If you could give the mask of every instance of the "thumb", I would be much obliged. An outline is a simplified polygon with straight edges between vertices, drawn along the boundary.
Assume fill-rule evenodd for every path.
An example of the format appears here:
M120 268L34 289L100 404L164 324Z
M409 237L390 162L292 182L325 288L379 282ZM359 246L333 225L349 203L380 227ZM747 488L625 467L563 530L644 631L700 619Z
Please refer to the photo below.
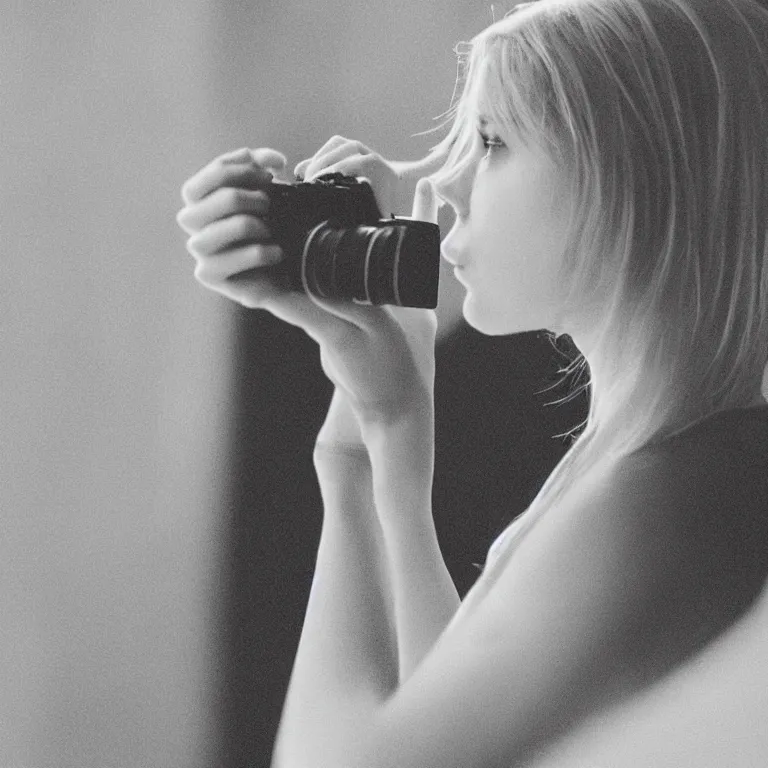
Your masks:
M437 196L433 186L429 179L425 177L419 180L416 186L412 211L411 218L414 219L436 224L438 221L438 205Z

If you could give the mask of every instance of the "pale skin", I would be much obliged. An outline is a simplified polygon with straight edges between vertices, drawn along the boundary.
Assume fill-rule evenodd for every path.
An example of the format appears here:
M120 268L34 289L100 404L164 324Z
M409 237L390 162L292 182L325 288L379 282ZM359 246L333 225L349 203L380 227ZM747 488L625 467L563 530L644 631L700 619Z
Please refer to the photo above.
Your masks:
M456 223L442 242L443 256L452 264L462 266L456 277L467 288L462 310L466 322L485 335L505 335L545 329L561 334L569 334L589 364L593 379L601 379L590 353L590 339L574 327L572 319L563 314L557 272L567 241L567 223L571 202L568 196L569 180L539 147L524 143L517 137L505 135L498 126L485 120L477 125L489 141L486 149L479 134L473 153L467 156L452 178L435 187L437 192L456 212ZM745 407L766 405L759 381L754 397Z
M501 139L495 126L488 124L484 129L490 138L487 150L479 134L472 153L467 156L451 178L436 186L436 191L456 212L456 223L441 244L444 258L462 268L456 277L467 287L463 313L467 322L485 335L504 335L545 328L568 334L561 316L555 274L565 246L569 207L567 180L540 150L509 138Z
M185 204L176 217L179 225L189 236L186 249L199 261L194 275L201 283L246 306L253 270L279 263L281 250L271 243L271 233L263 218L270 208L265 188L271 179L289 182L285 155L268 147L254 150L243 148L221 155L188 180L182 188L182 198ZM367 178L374 190L380 211L410 212L418 179L438 169L444 158L439 156L413 161L388 161L357 143L335 135L312 157L298 164L293 172L309 181L321 173L339 170L335 163L345 159L344 173ZM336 388L319 439L363 446L359 425L343 393ZM439 314L444 334L455 324L458 311L444 304ZM368 153L357 165L349 165L350 154L362 150ZM239 269L241 274L222 279Z
M377 768L481 768L523 765L533 751L552 744L588 714L630 698L638 689L663 677L731 624L740 611L746 610L765 577L763 561L754 556L752 571L730 581L725 567L705 583L700 574L713 572L712 564L733 562L766 534L747 509L730 510L744 535L706 540L691 534L691 517L700 513L689 491L722 480L724 458L709 448L694 462L647 456L641 462L622 466L612 478L600 477L533 530L513 559L501 566L483 597L448 627L413 672L393 690L381 690L381 695L336 700L317 737L318 765ZM557 304L547 303L548 279L525 274L526 288L543 302L543 309L521 289L514 299L523 302L523 309L507 309L511 287L497 288L504 275L516 279L521 265L509 266L505 260L514 231L505 228L507 220L552 225L553 234L517 239L521 261L527 256L549 266L558 257L556 179L534 154L505 159L506 170L479 168L481 149L456 182L437 190L460 213L455 229L442 245L447 258L467 259L465 318L485 333L510 333L551 326L559 321ZM207 211L192 199L201 189L190 184L187 213L179 218L194 231L241 206L263 206L256 196L212 196ZM365 570L353 571L355 557L328 559L326 576L335 576L333 568L350 568L338 582L347 584L366 578ZM263 176L245 167L234 175L255 190ZM231 254L247 268L257 267L259 257ZM709 530L719 521L697 518L695 530ZM222 183L223 173L208 178L209 191ZM254 215L253 238L267 238ZM382 498L383 506L397 511L395 499ZM337 609L342 616L345 595L338 595ZM505 194L507 207L498 209L498 199ZM343 519L327 508L326 517ZM305 672L308 691L313 678Z

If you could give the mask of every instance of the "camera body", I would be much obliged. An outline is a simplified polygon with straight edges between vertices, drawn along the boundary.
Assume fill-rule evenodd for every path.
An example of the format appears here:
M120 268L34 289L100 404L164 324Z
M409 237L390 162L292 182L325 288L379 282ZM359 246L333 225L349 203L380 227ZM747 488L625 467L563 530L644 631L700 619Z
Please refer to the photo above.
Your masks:
M311 182L303 182L298 176L296 183L270 182L266 190L270 200L269 212L264 218L272 234L272 240L282 248L285 258L281 263L267 269L284 288L295 291L311 292L320 298L353 301L357 304L406 306L434 309L437 305L439 278L440 234L438 225L392 214L390 219L382 218L371 186L366 182L338 173L324 175Z

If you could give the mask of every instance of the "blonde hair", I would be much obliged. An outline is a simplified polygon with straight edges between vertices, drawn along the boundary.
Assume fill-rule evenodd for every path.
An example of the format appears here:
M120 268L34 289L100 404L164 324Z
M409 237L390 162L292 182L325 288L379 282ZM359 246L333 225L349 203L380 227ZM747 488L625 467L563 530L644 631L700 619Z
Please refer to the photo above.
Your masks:
M755 0L539 0L512 11L473 38L467 51L455 48L464 82L462 95L446 114L454 121L447 136L430 151L447 158L432 180L444 184L473 150L477 111L484 111L509 134L540 147L563 169L572 185L571 243L561 263L565 315L593 340L588 355L601 379L592 383L587 419L571 431L584 428L510 533L507 549L588 470L609 466L649 446L656 445L716 412L753 404L768 358L768 9ZM579 354L561 374L587 366Z

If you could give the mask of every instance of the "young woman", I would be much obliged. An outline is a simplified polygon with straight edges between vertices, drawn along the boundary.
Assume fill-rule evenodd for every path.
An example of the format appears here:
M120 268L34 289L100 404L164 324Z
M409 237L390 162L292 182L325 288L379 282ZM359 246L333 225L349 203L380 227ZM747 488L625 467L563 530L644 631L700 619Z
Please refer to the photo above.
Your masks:
M529 507L493 545L483 575L461 603L440 554L431 516L435 315L432 311L342 304L277 291L259 269L282 258L262 218L268 209L267 184L286 159L272 149L240 150L217 159L185 183L179 222L188 232L198 280L247 307L262 308L302 328L320 345L323 368L337 389L314 455L324 503L323 529L309 604L273 758L273 768L482 768L551 764L558 744L594 716L625 707L692 661L754 608L768 574L768 410L765 376L768 344L768 8L755 0L541 0L520 6L472 40L450 132L421 164L389 163L360 143L336 136L297 169L308 179L333 170L369 178L383 211L396 211L417 182L413 216L436 222L437 196L456 210L456 222L441 248L465 287L464 318L484 334L509 334L545 328L573 338L592 377L589 413L582 432Z

